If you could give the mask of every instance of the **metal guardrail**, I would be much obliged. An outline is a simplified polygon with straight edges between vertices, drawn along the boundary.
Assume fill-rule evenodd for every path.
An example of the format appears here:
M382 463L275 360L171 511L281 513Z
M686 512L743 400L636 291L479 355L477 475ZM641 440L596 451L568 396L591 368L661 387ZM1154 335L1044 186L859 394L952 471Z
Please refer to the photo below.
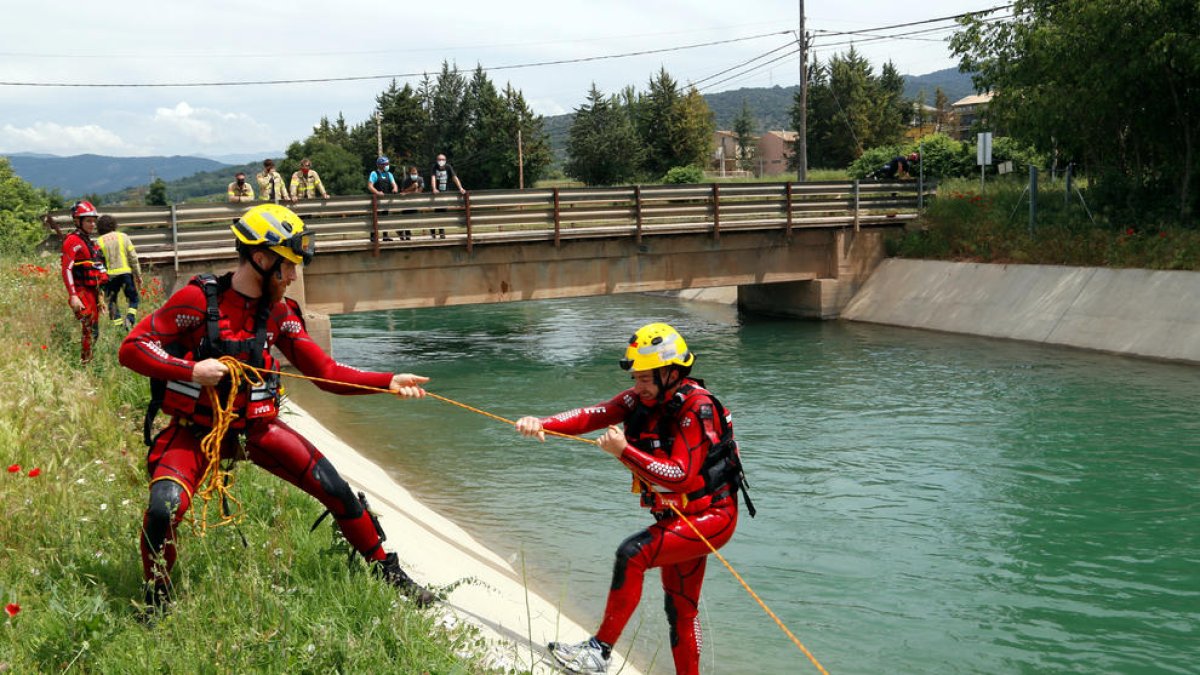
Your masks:
M291 206L316 235L319 250L373 250L419 246L465 246L469 252L478 243L493 241L546 240L558 247L564 238L631 236L639 243L645 233L710 232L715 239L728 230L821 228L884 225L915 218L921 197L932 192L930 184L922 189L912 182L850 182L758 183L478 191L465 194L431 194L335 197L325 201L303 201ZM106 207L130 237L143 261L158 264L234 256L229 225L248 208L246 204L209 203L172 205L168 207ZM70 222L69 210L47 214L63 225ZM446 238L433 238L441 230Z

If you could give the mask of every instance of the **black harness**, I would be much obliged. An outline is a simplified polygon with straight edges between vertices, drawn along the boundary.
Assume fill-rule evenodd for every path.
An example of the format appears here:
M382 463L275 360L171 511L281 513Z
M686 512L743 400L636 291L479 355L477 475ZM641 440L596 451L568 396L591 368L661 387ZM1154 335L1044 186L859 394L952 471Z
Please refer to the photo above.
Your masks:
M714 395L706 391L715 408L719 437L717 443L712 443L700 471L704 481L704 487L685 495L689 502L723 491L733 494L740 490L750 516L755 518L756 510L748 494L749 485L746 479L727 410ZM680 411L691 393L699 388L689 383L679 387L671 399L662 403L664 413L660 417L653 438L643 438L652 409L639 401L631 416L625 421L626 434L632 445L652 454L663 452L664 439L670 439ZM654 499L643 482L643 504ZM704 387L703 380L697 380L700 387Z
M256 368L263 368L267 341L267 327L270 309L270 304L265 293L260 301L254 319L255 337L236 340L222 338L220 334L220 318L219 301L221 294L230 288L232 283L232 273L227 273L219 278L209 273L196 275L189 283L202 287L206 300L205 322L207 331L191 358L196 361L228 355L238 357L242 354L247 354L246 362ZM143 425L143 441L148 447L152 445L152 430L153 422L162 406L168 384L165 380L150 378L151 395ZM186 347L176 344L163 347L171 356L182 357L186 355ZM278 390L278 375L264 376L270 390Z

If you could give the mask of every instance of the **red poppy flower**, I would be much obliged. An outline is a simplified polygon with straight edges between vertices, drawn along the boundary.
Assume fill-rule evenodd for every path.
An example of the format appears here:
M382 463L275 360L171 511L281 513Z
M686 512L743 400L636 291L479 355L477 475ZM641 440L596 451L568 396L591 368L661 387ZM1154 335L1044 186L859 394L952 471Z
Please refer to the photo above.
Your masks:
M19 604L15 603L8 603L5 607L5 611L9 617L15 617L19 613L21 609Z
M41 472L40 468L36 467L29 471L27 475L30 477L35 477L40 476Z
M12 464L7 469L9 473L16 473L21 470L21 466L18 464Z
M42 350L47 350L47 345L44 344L40 346Z
M1128 236L1133 236L1135 232L1133 228L1128 228L1125 233Z

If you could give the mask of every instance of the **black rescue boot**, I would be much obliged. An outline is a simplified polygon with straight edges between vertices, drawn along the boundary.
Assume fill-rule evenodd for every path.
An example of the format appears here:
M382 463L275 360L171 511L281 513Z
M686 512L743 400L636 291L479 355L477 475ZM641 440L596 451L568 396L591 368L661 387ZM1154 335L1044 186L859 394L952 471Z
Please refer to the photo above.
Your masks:
M397 553L387 553L385 560L376 562L373 570L388 583L394 586L415 602L418 607L423 608L432 604L437 598L432 592L420 586L400 567Z
M156 581L147 581L144 585L144 604L138 611L138 617L142 622L150 623L168 613L170 609L172 590L170 584Z

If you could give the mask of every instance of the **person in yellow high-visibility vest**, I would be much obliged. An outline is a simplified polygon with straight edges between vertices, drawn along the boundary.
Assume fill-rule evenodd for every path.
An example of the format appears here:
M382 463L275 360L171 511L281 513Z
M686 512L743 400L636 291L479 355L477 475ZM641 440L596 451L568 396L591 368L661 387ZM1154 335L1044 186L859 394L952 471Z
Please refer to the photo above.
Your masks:
M259 186L259 200L277 203L282 203L294 201L283 178L277 170L273 159L266 159L263 163L263 171L256 175L256 180Z
M97 225L100 236L98 242L101 253L109 270L109 279L104 289L109 315L114 326L124 325L126 330L131 329L136 322L140 299L138 289L141 284L141 270L136 250L127 234L117 231L117 223L114 217L106 214L99 217ZM118 305L118 295L123 292L127 300L128 307L123 318Z
M303 200L316 199L318 192L323 200L329 197L317 172L311 168L311 161L305 157L300 164L300 169L292 174L290 185L290 190L294 200Z
M235 176L235 181L228 184L227 191L227 200L232 203L253 202L255 198L253 188L246 182L246 173L239 171Z

